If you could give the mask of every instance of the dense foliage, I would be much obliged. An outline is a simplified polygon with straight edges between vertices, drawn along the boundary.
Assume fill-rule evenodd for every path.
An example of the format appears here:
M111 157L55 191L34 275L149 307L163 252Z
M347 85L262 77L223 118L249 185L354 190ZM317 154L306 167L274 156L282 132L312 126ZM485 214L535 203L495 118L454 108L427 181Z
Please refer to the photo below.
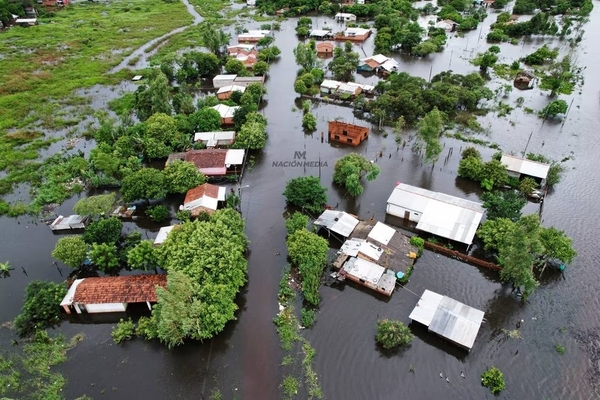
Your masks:
M120 319L117 325L112 329L111 336L116 344L119 344L124 341L132 339L135 334L136 327L134 323L131 319L123 320L125 319Z
M376 341L385 349L390 349L407 345L411 342L414 337L409 328L405 326L402 322L392 320L385 319L377 321L377 326Z
M516 222L521 216L521 210L526 203L526 199L513 190L507 190L509 191L487 192L483 193L481 197L484 202L482 207L486 208L486 213L487 219L506 218Z
M175 160L165 167L164 174L169 193L186 193L188 190L203 184L206 180L206 178L193 163L180 160Z
M334 48L333 59L329 62L328 67L332 74L334 80L346 82L353 81L354 79L354 74L358 67L360 58L359 54L353 51L353 46L351 42L346 42L343 49L339 47Z
M38 281L31 281L27 286L25 290L25 300L20 313L15 319L14 324L14 328L20 336L27 336L37 331L43 330L60 322L60 304L67 292L66 285L52 282Z
M351 196L359 196L364 190L361 180L364 175L369 182L376 179L379 174L380 170L379 166L371 162L364 157L356 153L351 153L339 159L335 164L334 171L333 182L345 188Z
M82 237L85 242L89 244L98 243L104 243L112 245L116 243L120 239L123 223L118 218L113 217L109 218L105 218L92 222L86 229Z
M294 178L287 182L286 187L283 193L288 204L303 208L310 212L317 213L321 211L327 202L327 189L321 185L319 178L312 176L302 177Z
M482 374L481 377L482 385L489 388L492 393L496 394L500 392L505 389L505 382L503 374L499 369L495 367L491 367Z
M132 269L141 270L149 270L157 268L157 262L156 249L153 244L152 240L145 240L141 241L127 252L127 262L128 266Z
M115 203L115 193L110 193L110 194L91 196L86 198L82 198L74 205L73 209L76 214L81 215L87 215L94 216L107 214L111 211Z
M57 242L54 249L51 254L53 257L62 262L69 267L76 268L80 267L87 258L88 248L88 244L83 240L81 236L69 236L60 238Z
M440 143L440 138L443 132L445 115L438 110L436 106L434 109L427 113L418 123L418 134L419 142L425 144L425 159L428 163L430 160L435 162L442 151L442 147Z
M233 147L237 148L254 150L261 149L266 145L267 137L267 121L262 115L257 112L251 112L246 115L245 121L241 126L241 128L237 134Z
M165 176L162 171L152 168L144 168L126 177L123 181L121 191L124 200L128 202L136 200L141 200L160 199L166 196L168 188L165 180Z
M501 187L509 182L508 172L505 166L497 159L493 159L487 162L483 162L479 153L471 152L463 152L463 156L459 164L458 175L461 177L473 180L480 183L482 188L489 190Z
M292 215L286 218L285 223L286 229L289 235L294 233L299 230L306 229L308 228L309 218L303 214L295 211Z
M288 236L287 242L288 254L293 265L297 266L301 280L302 286L302 292L306 301L313 305L318 305L320 301L319 288L322 274L327 262L327 254L329 247L328 242L323 238L305 229L301 229Z

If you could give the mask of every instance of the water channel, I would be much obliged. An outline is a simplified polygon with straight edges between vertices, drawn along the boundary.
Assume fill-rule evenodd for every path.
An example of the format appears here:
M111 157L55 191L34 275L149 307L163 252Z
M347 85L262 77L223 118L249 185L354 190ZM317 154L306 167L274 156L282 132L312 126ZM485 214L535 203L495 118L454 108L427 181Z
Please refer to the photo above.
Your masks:
M594 42L600 34L600 9L595 7L582 42L575 49L574 59L584 70L585 86L573 95L573 104L565 124L542 121L517 109L503 119L492 113L480 120L489 131L483 139L500 144L504 152L521 152L532 135L528 150L559 160L572 155L562 180L544 201L543 224L556 226L572 237L579 255L563 276L548 274L524 308L494 273L426 251L417 263L409 285L386 301L354 286L321 288L322 300L315 327L302 332L316 349L315 368L327 399L449 399L494 398L481 384L479 376L489 365L504 370L508 388L497 397L507 399L591 399L599 397L600 329L598 286L600 275L595 216L600 213L600 183L593 176L600 168L600 139L595 131L599 123L600 49ZM273 161L293 161L294 151L306 151L307 159L328 162L320 171L323 184L329 188L329 203L365 218L385 219L385 202L397 181L477 201L480 188L456 176L460 151L467 143L445 138L442 161L453 147L453 156L432 166L423 163L420 155L411 153L410 147L397 149L393 135L373 130L369 139L355 150L321 142L320 132L327 130L327 120L340 117L349 122L366 123L355 119L350 109L324 104L313 105L319 124L316 134L304 135L293 89L296 69L292 49L296 45L295 20L289 20L275 36L283 55L271 68L265 114L269 121L268 147L255 155L243 179L242 208L250 241L249 282L240 295L238 317L215 340L188 344L170 351L157 343L135 340L118 347L109 336L113 324L94 321L64 322L59 329L67 335L83 332L86 338L69 352L69 361L60 367L68 380L64 395L70 399L86 394L94 398L128 399L132 398L169 399L207 398L212 388L219 388L226 399L278 399L282 375L280 365L282 353L272 320L277 312L277 288L285 258L284 200L282 194L287 179L320 172L316 169L274 167ZM408 316L424 289L433 290L485 311L487 317L471 353L465 353L414 326L415 339L409 348L394 354L382 353L375 345L374 328L377 318L389 317L409 323ZM0 259L17 267L9 279L0 280L0 322L10 321L19 313L26 283L34 279L62 281L70 271L53 267L50 253L58 237L33 217L1 218ZM404 71L426 78L448 69L464 74L476 70L467 60L486 48L485 37L495 16L492 12L480 30L449 39L447 50L424 59L396 56ZM376 181L368 183L362 196L353 200L331 185L335 160L353 150L373 159L381 151L385 156L377 161L383 170ZM508 63L535 50L549 38L532 38L519 45L501 44L501 62ZM513 91L505 102L513 104L517 97L525 97L525 106L540 110L548 101L547 94L536 89L526 92ZM126 230L143 229L147 238L155 235L158 227L143 221L126 223ZM522 339L507 339L500 330L513 328L522 318L525 322L521 328ZM10 348L11 331L0 328L1 348ZM71 199L57 209L57 213L69 214L76 199ZM484 158L490 157L496 150L480 148ZM555 351L556 343L566 346L564 356ZM555 40L552 44L568 50L568 43ZM371 54L373 37L362 48ZM359 82L374 82L376 78L356 77ZM326 17L317 17L314 25L321 26ZM439 377L440 371L451 378L449 383ZM172 199L170 205L174 209L182 199Z

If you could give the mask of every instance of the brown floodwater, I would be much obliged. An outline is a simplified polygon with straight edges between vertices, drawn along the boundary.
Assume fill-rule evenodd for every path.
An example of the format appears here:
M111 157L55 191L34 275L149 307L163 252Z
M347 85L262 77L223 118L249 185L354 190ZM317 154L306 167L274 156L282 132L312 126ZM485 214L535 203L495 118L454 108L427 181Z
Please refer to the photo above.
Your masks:
M598 398L600 318L597 292L600 279L596 217L600 212L600 185L594 177L600 167L599 108L600 77L596 71L600 61L600 49L595 42L600 34L600 9L594 9L583 40L573 51L573 58L582 69L586 84L572 95L562 97L573 104L565 123L545 122L516 108L505 118L492 112L480 120L488 132L477 137L499 144L505 152L522 152L531 136L527 150L559 160L571 156L562 180L544 201L543 224L561 229L571 236L579 255L563 276L547 272L540 286L524 307L495 273L426 251L417 262L410 283L386 301L356 286L323 286L316 326L303 332L318 352L313 363L326 399L462 399L494 397L480 383L480 374L492 364L504 371L508 388L497 397L508 399L543 398L578 399ZM398 181L477 201L481 189L456 175L461 150L469 144L445 137L444 152L435 166L424 164L420 155L412 153L410 144L397 150L393 135L373 130L368 140L355 149L322 142L320 132L327 132L327 120L340 117L349 122L369 124L354 117L351 109L319 103L311 111L318 117L318 129L313 135L304 134L293 88L296 68L292 51L297 42L294 31L295 20L289 20L276 35L276 44L283 50L267 81L267 105L263 110L269 121L269 140L265 149L254 154L242 182L242 210L250 243L248 284L238 297L239 313L218 338L202 343L190 343L170 351L157 343L134 340L117 347L109 336L113 325L122 315L64 322L58 329L68 335L83 332L87 338L69 353L69 361L59 368L69 380L64 393L68 399L86 394L94 398L208 398L211 390L218 387L226 399L280 399L278 387L284 375L302 373L299 367L280 367L282 353L272 320L278 311L277 290L282 268L286 265L284 215L287 209L282 194L287 180L304 175L318 175L329 190L329 204L366 218L385 219L386 200ZM383 353L374 343L375 320L386 317L409 323L408 316L424 289L436 291L484 311L486 320L470 353L460 351L417 326L410 325L416 337L411 346L397 353ZM26 284L33 279L61 281L71 272L65 267L55 268L50 253L58 237L32 216L15 219L0 218L0 261L9 261L15 268L10 278L0 280L0 322L12 320L19 312ZM480 30L449 39L446 51L421 59L396 55L402 70L424 78L449 69L463 74L477 70L467 61L487 47L485 36L496 15L491 14ZM331 185L335 160L353 150L373 160L380 151L385 155L376 161L383 170L377 180L366 184L365 192L355 200ZM570 50L567 42L549 38L532 38L519 45L501 44L500 62L510 63L549 41L564 53ZM525 98L524 106L539 110L549 101L547 94L536 89L524 92L515 90L503 101L512 105L519 96ZM322 168L285 168L272 165L277 161L293 161L295 151L306 151L307 160L327 162ZM126 230L143 229L146 237L155 237L158 226L143 220L125 223ZM507 339L501 330L512 330L522 318L521 339ZM10 350L11 331L0 329L0 344ZM70 214L75 198L58 207L57 213ZM372 37L358 50L372 54ZM181 199L172 198L168 204L174 212ZM484 157L490 157L496 150L479 148ZM376 82L377 78L356 76L360 82ZM565 355L556 353L556 344L565 346ZM317 17L314 26L321 27L326 18ZM535 204L528 204L526 212L537 212ZM451 382L438 378L441 371ZM307 398L303 388L297 398Z

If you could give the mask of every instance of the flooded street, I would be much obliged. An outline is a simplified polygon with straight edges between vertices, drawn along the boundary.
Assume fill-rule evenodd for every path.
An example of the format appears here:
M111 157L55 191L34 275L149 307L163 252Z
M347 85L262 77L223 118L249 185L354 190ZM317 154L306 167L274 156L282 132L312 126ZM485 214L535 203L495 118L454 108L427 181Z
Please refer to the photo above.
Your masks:
M561 98L573 103L565 123L545 121L518 108L504 118L493 112L479 119L487 132L476 137L500 145L504 152L521 153L529 141L527 151L542 154L559 161L572 155L574 159L566 162L562 180L546 198L543 213L544 225L557 227L572 237L578 256L563 276L546 271L540 286L523 308L497 274L428 251L418 260L409 284L385 301L354 285L321 288L322 300L314 328L302 332L316 349L315 368L326 399L468 399L495 398L480 382L480 374L493 364L504 372L507 386L498 399L598 399L600 304L598 293L600 256L595 216L600 214L600 182L591 175L600 169L599 104L600 76L596 71L600 61L600 49L595 42L600 35L600 8L595 8L572 58L583 70L585 84L581 91ZM86 338L69 352L69 361L59 368L69 380L64 392L68 399L86 394L94 398L128 399L135 398L193 399L207 398L213 388L219 388L225 399L278 399L282 375L280 364L283 356L272 320L278 311L277 289L286 258L283 191L288 180L303 175L320 175L323 186L328 187L329 204L367 219L385 220L386 201L397 181L477 201L480 187L456 177L461 150L470 144L446 137L439 163L426 165L408 146L397 148L391 128L388 135L373 128L368 140L355 149L321 141L321 132L327 133L327 121L337 118L356 124L370 124L355 118L350 108L314 102L311 112L319 119L315 134L305 135L301 127L302 114L293 91L296 70L293 49L298 42L294 29L297 20L291 19L277 32L275 44L282 50L281 58L271 66L264 115L269 119L267 147L252 156L241 185L242 211L250 244L248 284L239 296L238 320L230 322L218 338L169 350L157 343L134 340L118 347L109 336L113 325L97 319L78 323L64 322L59 329L68 336L83 332ZM409 324L408 316L425 288L450 297L484 311L486 320L470 353L462 352L421 328L412 326L415 339L409 347L396 353L383 353L375 346L375 325L378 318L393 318ZM50 254L58 237L35 218L26 216L15 219L0 217L0 259L16 267L10 278L0 280L1 300L0 323L13 320L22 305L25 285L33 279L63 281L70 272L69 268L56 269ZM468 60L489 47L484 39L497 15L491 12L481 29L450 39L444 52L422 59L396 55L402 70L426 79L448 69L461 74L478 70ZM377 180L366 184L364 193L355 200L331 185L335 160L355 150L373 161L381 151L384 156L376 161L382 170ZM532 38L519 45L501 44L500 62L509 63L533 51L549 40ZM514 90L504 102L513 105L518 97L524 97L524 107L540 110L550 99L537 88L526 92ZM295 151L306 151L306 160L328 162L323 168L278 167L273 162L293 161ZM136 221L125 223L125 230L146 229L145 237L156 237L157 226ZM521 339L507 338L501 330L512 330L522 318ZM12 331L0 329L1 348L10 348ZM76 197L57 208L56 213L70 214ZM359 51L372 55L374 34ZM548 46L569 50L568 42L557 39ZM497 150L478 147L486 160ZM357 76L357 82L374 83L378 78ZM557 343L566 347L564 356L555 351ZM174 211L181 200L173 198L169 205ZM315 26L320 28L326 17L317 17ZM121 63L143 52L144 46ZM451 382L438 378L441 371ZM532 212L537 209L530 204L525 210ZM121 315L115 315L109 322L117 322ZM453 155L443 163L452 147ZM246 28L259 28L259 22Z

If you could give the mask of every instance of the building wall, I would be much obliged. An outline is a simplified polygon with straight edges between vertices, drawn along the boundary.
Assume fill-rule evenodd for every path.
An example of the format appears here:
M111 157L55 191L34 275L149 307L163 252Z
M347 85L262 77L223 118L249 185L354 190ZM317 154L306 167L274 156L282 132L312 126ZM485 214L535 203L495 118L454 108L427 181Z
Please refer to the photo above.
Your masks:
M408 214L408 220L412 222L418 222L420 219L422 214L413 210L407 209L400 206L388 203L386 211L389 214L401 218L405 219Z
M329 121L329 140L332 141L343 143L354 146L358 146L360 143L368 138L369 132L369 128L335 121Z
M88 313L96 313L119 312L125 312L127 308L127 303L107 303L103 304L89 304L85 305L85 308Z

